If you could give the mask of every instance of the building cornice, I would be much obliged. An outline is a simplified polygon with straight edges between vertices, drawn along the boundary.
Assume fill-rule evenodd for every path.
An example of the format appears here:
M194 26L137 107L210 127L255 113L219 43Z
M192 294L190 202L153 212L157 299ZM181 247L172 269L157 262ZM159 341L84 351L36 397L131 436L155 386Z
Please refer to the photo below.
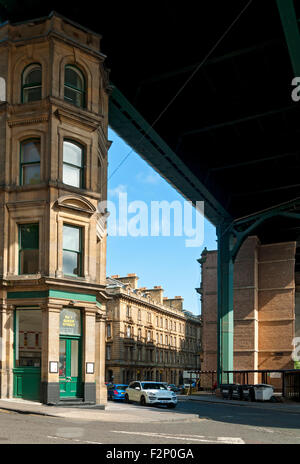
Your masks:
M137 304L144 306L150 309L150 308L162 313L170 317L176 317L186 321L196 322L194 323L201 325L201 319L199 319L195 316L188 315L181 311L175 309L168 306L161 305L157 303L144 299L143 297L137 296L131 293L128 293L120 288L117 293L111 293L108 289L107 291L109 295L110 295L112 299L116 298L121 299L132 301Z

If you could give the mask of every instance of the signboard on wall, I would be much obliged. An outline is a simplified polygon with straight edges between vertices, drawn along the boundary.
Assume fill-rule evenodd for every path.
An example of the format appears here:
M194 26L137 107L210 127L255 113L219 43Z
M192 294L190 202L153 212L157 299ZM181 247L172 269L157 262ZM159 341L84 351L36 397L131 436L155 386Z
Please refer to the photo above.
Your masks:
M81 335L81 314L79 309L67 308L65 308L61 311L60 316L60 334L63 335L77 335L77 336Z

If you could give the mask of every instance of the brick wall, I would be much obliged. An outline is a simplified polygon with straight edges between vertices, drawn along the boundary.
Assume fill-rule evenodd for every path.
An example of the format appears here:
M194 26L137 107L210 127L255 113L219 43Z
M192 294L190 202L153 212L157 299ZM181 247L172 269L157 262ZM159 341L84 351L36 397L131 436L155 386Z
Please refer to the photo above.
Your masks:
M241 247L236 260L234 270L234 369L280 369L293 367L291 356L293 347L292 342L295 332L295 277L294 273L295 261L295 242L266 245L261 245L257 237L253 236L248 238ZM206 255L206 259L202 266L202 319L203 323L202 334L203 358L202 370L217 370L217 251L209 251ZM250 381L258 381L257 375Z

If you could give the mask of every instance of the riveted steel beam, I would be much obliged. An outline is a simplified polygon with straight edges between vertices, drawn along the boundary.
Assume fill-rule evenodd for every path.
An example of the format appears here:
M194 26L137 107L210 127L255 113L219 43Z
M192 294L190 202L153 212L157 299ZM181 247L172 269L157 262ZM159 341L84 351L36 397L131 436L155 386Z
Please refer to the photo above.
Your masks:
M296 16L294 5L294 0L276 0L277 5L279 12L280 17L286 40L292 65L295 76L300 76L300 38L299 27Z

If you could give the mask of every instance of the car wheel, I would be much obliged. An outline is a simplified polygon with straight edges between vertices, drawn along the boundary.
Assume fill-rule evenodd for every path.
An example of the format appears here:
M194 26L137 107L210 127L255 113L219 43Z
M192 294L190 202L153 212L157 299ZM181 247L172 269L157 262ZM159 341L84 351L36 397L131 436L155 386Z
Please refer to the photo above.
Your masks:
M141 396L140 402L141 406L145 406L146 404L145 397L143 396Z
M130 401L129 398L128 394L125 394L125 402L129 404L132 402Z

